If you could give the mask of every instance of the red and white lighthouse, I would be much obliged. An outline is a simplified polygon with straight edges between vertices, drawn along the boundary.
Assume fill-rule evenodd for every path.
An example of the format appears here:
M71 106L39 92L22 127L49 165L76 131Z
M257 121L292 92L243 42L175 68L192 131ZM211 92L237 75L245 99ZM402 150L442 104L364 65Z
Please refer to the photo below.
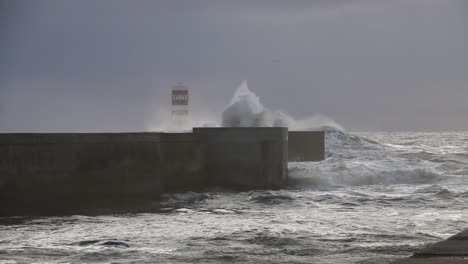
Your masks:
M189 118L189 94L188 87L180 83L177 85L173 86L172 91L172 119L175 125L183 125L187 123Z

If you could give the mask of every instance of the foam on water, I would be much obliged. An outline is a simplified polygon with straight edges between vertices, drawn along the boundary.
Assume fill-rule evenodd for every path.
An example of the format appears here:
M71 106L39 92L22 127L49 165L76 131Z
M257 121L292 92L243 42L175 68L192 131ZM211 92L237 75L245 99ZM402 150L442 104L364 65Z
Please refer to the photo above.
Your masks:
M434 183L441 179L441 176L431 169L425 168L406 168L402 169L389 167L385 168L379 167L379 163L371 164L367 164L363 163L359 164L355 163L337 165L331 164L312 165L304 164L291 164L288 171L292 184L296 187L303 187L350 186L372 185L407 184L423 184Z
M382 144L370 139L344 131L326 130L326 151L327 159L320 162L299 162L289 163L289 175L292 186L311 187L336 186L388 185L393 184L426 184L438 182L443 179L442 175L447 173L444 167L446 161L438 162L434 162L423 155L408 155L408 152L402 152L397 148Z

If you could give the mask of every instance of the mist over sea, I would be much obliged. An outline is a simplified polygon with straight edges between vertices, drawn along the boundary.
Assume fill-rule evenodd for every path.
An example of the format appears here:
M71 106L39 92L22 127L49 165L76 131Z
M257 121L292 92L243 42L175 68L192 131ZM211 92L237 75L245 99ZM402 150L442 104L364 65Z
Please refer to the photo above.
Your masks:
M147 213L112 214L88 216L81 215L27 218L21 217L0 218L0 263L307 263L387 263L410 254L425 245L448 237L468 227L468 132L422 133L407 132L389 133L349 133L330 119L316 117L297 121L280 112L268 110L261 105L257 97L245 87L239 89L223 114L223 125L262 126L288 126L293 129L320 129L326 132L326 160L319 162L292 162L288 164L289 186L281 190L254 190L243 192L215 189L198 192L168 194L163 197L162 205Z

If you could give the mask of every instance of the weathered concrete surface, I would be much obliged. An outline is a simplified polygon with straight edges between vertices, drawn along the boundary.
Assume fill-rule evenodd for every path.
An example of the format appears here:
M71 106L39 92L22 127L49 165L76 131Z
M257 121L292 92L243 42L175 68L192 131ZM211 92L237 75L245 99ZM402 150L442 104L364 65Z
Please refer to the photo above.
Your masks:
M157 198L161 191L161 176L159 134L155 133L102 133L98 134L0 134L0 215L29 214L52 214L65 212L69 209L84 208L100 206L119 206L134 199L141 199L145 200Z
M406 264L433 263L456 264L461 263L468 264L468 230L464 231L451 237L446 240L430 245L423 249L415 253L412 257L394 262L396 264Z
M414 254L415 257L419 257L440 256L463 256L468 257L468 240L449 240L444 241L431 245L424 249Z
M315 161L320 161L325 159L325 136L323 131L288 131L288 161L292 162Z
M200 141L199 136L193 133L161 133L160 137L163 169L164 173L162 180L163 192L169 192L191 190L196 190L208 186L207 178L204 172L205 162L204 144Z
M231 188L244 189L253 189L280 188L285 186L287 181L287 128L239 128L194 128L193 133L199 135L206 148L205 151L206 155L205 160L206 164L205 171L209 181L212 185Z
M418 257L441 256L459 256L468 257L468 230L464 231L445 240L431 245L415 253L413 257Z
M32 215L66 213L70 209L105 207L118 207L136 200L144 202L157 199L162 192L181 191L220 186L229 188L248 189L280 188L285 186L287 181L287 128L195 128L193 133L90 133L26 134L0 134L0 215L28 214Z
M466 230L461 232L449 238L451 240L468 240L468 229Z

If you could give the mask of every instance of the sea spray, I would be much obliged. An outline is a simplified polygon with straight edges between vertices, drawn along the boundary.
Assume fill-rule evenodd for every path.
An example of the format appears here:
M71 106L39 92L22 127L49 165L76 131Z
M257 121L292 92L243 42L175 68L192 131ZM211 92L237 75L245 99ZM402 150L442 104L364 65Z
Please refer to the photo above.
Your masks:
M222 126L229 127L246 127L269 126L267 120L262 120L267 118L265 111L267 112L264 107L261 103L258 96L249 90L245 80L237 89L234 94L229 104L227 105L222 114Z
M322 115L316 115L305 119L297 120L284 112L278 110L274 111L264 106L261 102L259 97L248 88L247 81L243 81L236 90L231 100L222 113L222 126L227 127L288 127L291 131L298 130L316 131L323 130L335 130L344 131L344 128L332 119Z
M247 81L243 81L238 87L230 101L226 106L221 115L221 120L211 110L198 108L192 109L191 114L184 123L177 123L172 119L170 111L166 108L151 109L151 112L156 114L147 126L147 130L153 131L170 132L190 132L193 127L217 127L221 126L226 127L287 127L291 131L345 131L344 128L332 119L323 115L316 115L303 119L295 119L284 111L272 110L264 106L261 102L259 96L249 90ZM159 106L155 102L152 106Z
M439 163L427 158L424 152L417 151L409 156L408 150L403 151L388 144L383 144L360 134L353 134L348 132L325 130L326 143L325 147L327 159L320 162L289 162L288 167L289 184L295 188L312 188L350 186L383 185L406 184L406 185L435 184L448 177L447 174L454 172L453 168L446 168ZM411 146L414 152L418 147Z
M169 132L191 132L193 127L218 127L220 122L216 115L210 111L199 109L192 110L192 112L185 122L181 123L174 122L174 121L171 115L171 111L163 108L159 108L151 111L154 113L156 113L148 124L146 128L148 131Z

